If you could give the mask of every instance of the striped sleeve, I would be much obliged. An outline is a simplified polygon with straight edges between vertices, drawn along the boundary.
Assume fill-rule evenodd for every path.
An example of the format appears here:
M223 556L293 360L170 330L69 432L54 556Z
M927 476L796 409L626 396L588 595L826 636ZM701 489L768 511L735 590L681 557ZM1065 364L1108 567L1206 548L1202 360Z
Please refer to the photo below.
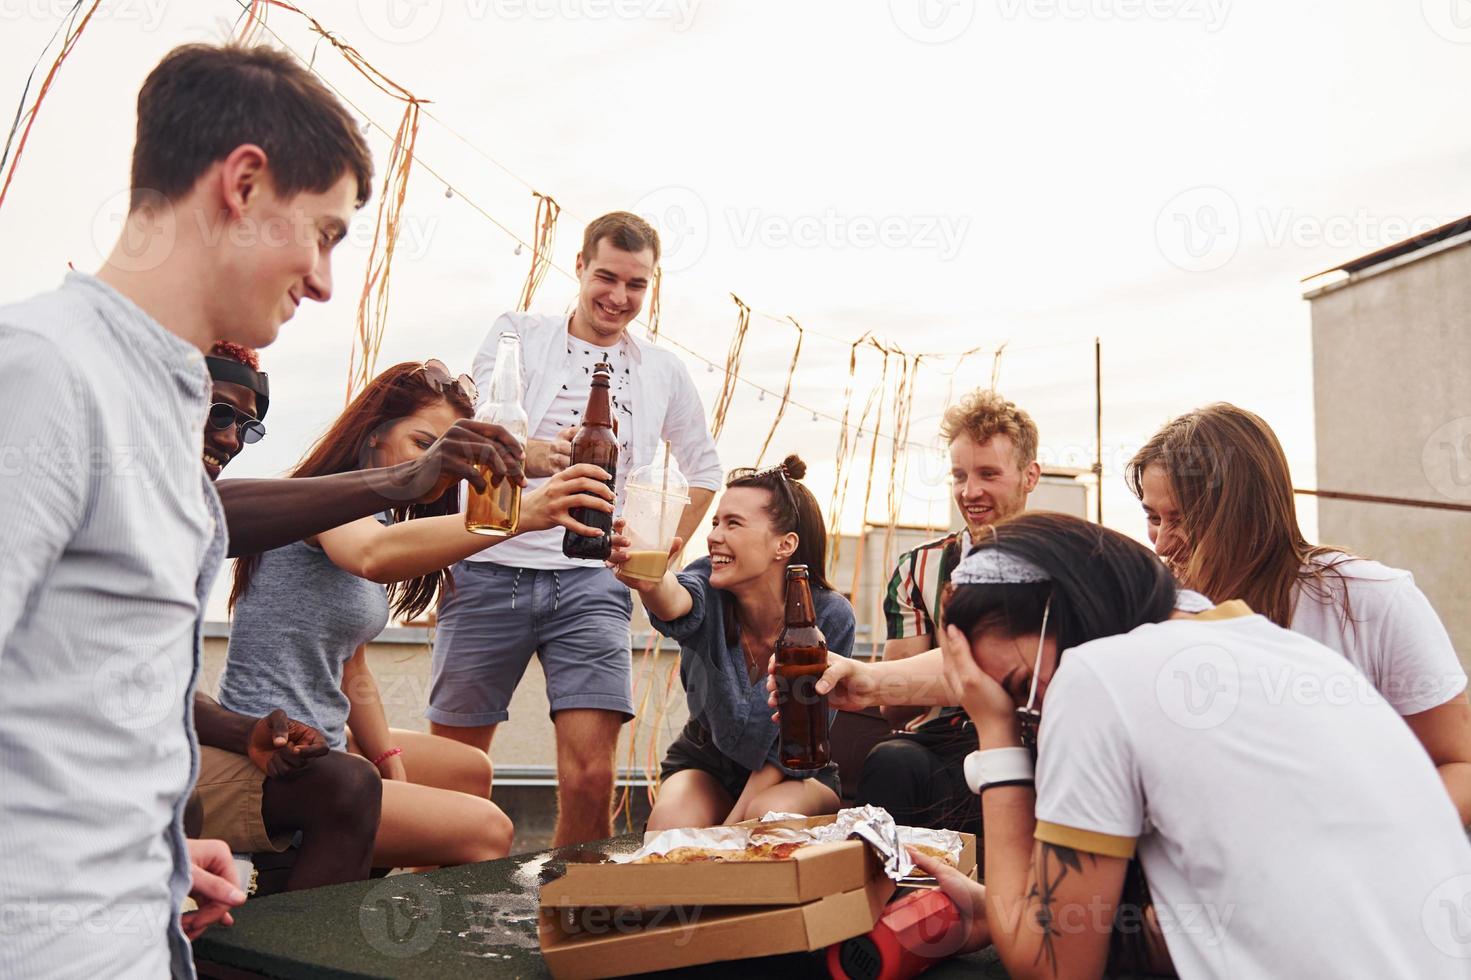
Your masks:
M917 549L901 556L886 588L883 604L886 624L886 638L890 640L909 638L933 633L934 626L925 604L922 589L922 577L915 574L916 563L927 554L927 550Z

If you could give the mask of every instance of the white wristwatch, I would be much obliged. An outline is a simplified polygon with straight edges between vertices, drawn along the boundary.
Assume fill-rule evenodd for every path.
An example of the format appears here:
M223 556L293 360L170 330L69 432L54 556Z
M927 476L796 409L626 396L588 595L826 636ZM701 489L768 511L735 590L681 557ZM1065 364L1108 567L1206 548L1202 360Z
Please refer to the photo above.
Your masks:
M991 786L1029 784L1034 783L1034 767L1030 751L1022 746L973 751L965 758L963 769L967 784L973 793L980 793Z

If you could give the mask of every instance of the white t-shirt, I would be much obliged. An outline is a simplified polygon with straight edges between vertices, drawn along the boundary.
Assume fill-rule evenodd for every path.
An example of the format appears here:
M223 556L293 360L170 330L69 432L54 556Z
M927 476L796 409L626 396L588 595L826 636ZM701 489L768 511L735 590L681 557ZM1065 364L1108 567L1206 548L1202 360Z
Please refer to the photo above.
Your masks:
M1037 768L1036 839L1096 854L1140 858L1175 966L1182 977L1410 977L1466 980L1471 962L1471 847L1435 769L1409 729L1352 664L1317 642L1278 627L1235 601L1197 618L1145 625L1127 634L1093 641L1066 652L1046 694Z
M1291 623L1292 630L1312 638L1347 657L1366 676L1400 715L1409 715L1442 705L1466 689L1467 677L1444 626L1422 592L1415 586L1411 572L1336 553L1316 558L1316 563L1334 567L1322 579L1331 596L1307 582L1299 585ZM1351 621L1345 620L1343 599L1346 591ZM1341 582L1334 571L1344 574Z

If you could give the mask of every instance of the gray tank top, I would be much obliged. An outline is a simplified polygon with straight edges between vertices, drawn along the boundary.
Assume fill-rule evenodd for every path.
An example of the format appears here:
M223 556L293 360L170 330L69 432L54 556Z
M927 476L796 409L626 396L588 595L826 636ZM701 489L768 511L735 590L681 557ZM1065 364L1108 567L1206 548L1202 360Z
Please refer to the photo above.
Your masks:
M379 635L389 620L389 606L385 587L341 570L320 548L299 542L264 553L247 592L236 605L225 669L220 682L220 702L226 709L257 717L280 707L291 717L322 730L333 749L345 750L349 700L340 688L344 664L360 645Z

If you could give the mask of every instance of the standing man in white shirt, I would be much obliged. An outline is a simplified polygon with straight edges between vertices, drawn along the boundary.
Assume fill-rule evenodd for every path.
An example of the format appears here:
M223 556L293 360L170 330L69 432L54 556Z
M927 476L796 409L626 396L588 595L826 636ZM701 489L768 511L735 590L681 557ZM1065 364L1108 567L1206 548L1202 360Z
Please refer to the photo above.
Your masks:
M455 587L441 595L428 711L432 732L488 750L498 725L508 719L511 697L534 653L540 657L556 734L559 805L555 845L610 837L615 753L620 726L632 719L631 595L601 563L564 557L560 529L522 535L453 567ZM721 484L721 467L696 389L684 365L669 350L637 341L627 330L641 309L660 254L657 231L631 212L612 212L588 224L576 265L580 293L572 316L507 312L496 320L474 362L473 375L482 392L489 390L500 333L518 334L523 350L523 402L529 418L528 475L546 475L567 462L567 431L577 427L588 400L593 365L605 361L611 365L610 402L620 448L615 487L621 508L623 484L632 468L654 461L666 440L690 485L690 500L679 523L679 538L689 541Z

